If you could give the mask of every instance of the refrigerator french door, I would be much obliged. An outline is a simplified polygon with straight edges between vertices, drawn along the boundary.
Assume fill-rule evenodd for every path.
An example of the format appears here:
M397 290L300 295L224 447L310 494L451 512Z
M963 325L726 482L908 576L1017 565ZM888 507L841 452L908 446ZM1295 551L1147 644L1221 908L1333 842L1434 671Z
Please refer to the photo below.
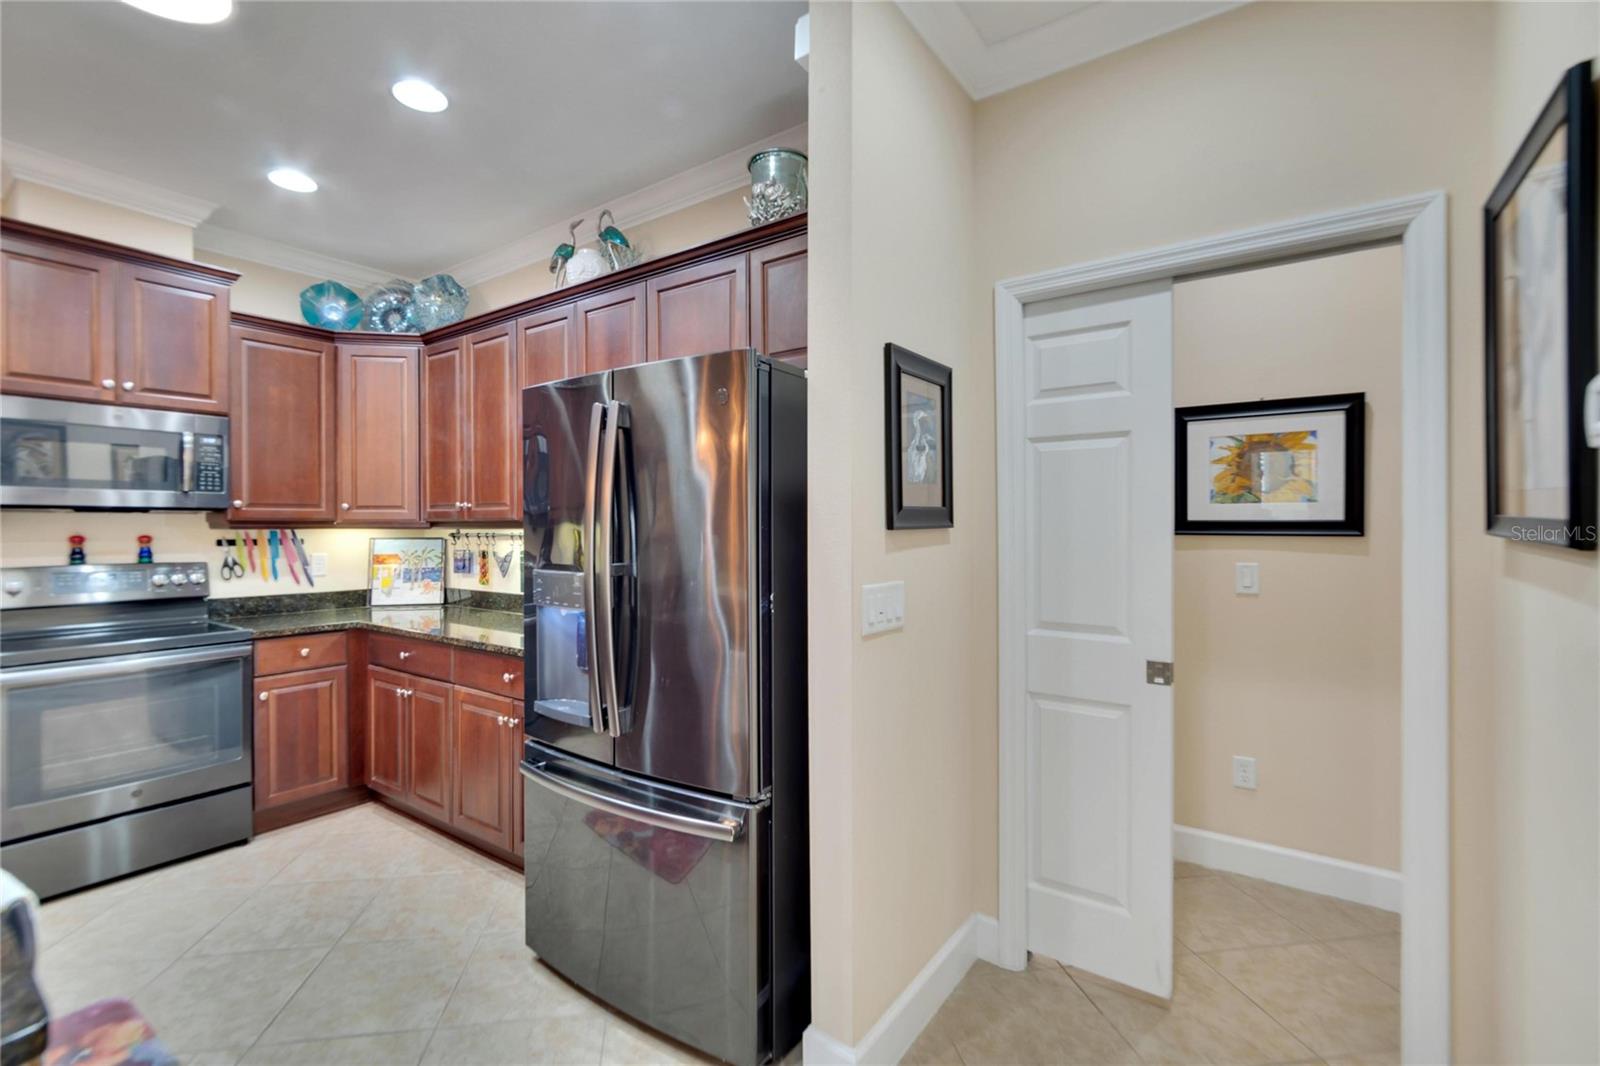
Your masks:
M751 351L734 351L640 365L524 390L526 737L523 764L528 943L546 962L605 1000L666 1034L730 1062L761 1062L792 1047L809 1018L805 699L804 376Z

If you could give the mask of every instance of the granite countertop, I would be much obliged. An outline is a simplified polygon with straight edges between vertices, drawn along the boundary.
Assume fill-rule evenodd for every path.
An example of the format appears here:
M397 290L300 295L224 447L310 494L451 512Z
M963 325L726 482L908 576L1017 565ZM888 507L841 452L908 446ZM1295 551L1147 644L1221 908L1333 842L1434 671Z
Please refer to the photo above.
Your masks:
M213 612L217 620L245 628L259 638L264 638L356 629L402 634L492 653L522 656L523 630L521 613L454 604L437 607L379 607L317 604L306 610L274 610L267 612Z

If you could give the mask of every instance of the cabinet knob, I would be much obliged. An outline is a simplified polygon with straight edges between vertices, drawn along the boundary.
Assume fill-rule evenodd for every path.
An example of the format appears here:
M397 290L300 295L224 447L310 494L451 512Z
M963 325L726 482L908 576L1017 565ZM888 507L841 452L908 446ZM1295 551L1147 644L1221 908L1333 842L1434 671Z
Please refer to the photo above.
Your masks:
M235 499L230 502L233 508L243 508L245 502L241 499Z
M346 502L340 505L341 510L346 511L350 511L350 504Z
M121 382L122 391L132 391L135 387L135 383L130 380Z
M100 383L101 387L105 389L114 389L116 385L115 379L111 378L103 378Z
M310 653L310 647L304 647L299 650L300 657L305 658L309 657Z
M412 652L403 650L398 653L398 658L403 661L412 656Z
M465 509L471 509L473 505L471 502L464 502L462 506Z
M268 701L269 697L269 693L264 691L258 695L258 700L262 702Z
M504 672L502 675L502 681L508 684L514 681L516 675L512 672Z

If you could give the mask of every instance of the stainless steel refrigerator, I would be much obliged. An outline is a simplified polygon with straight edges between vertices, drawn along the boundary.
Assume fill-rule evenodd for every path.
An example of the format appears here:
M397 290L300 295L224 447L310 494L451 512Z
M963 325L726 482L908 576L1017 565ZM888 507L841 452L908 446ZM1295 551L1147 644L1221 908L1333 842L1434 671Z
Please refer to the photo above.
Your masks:
M731 351L639 365L529 388L523 391L526 734L523 759L527 943L544 961L593 994L660 1032L731 1063L760 1063L789 1051L810 1019L805 628L805 381L802 372L749 351Z

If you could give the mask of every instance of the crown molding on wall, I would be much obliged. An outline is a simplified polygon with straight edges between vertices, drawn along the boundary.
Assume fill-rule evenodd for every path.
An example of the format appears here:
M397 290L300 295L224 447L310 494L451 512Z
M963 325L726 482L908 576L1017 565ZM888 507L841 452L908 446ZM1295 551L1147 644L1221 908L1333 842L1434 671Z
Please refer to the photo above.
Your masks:
M15 142L0 140L0 161L5 171L4 186L8 191L13 180L27 181L190 227L196 227L213 213L219 205L164 188L135 180Z
M789 147L805 151L807 144L807 124L801 124L759 140L630 194L616 197L600 205L571 214L592 223L602 209L609 208L620 228L639 225L745 186L748 181L747 161L754 153L770 147ZM476 286L490 279L547 259L555 247L568 239L569 220L552 224L506 245L455 264L447 270L464 286Z
M1054 21L989 45L957 3L900 2L897 7L972 98L978 101L1239 7L1249 0L1189 0L1185 2L1097 2L1068 13Z
M203 250L317 278L336 280L357 289L371 288L397 278L408 281L416 280L371 266L328 256L267 238L207 224L197 227L194 239L197 255Z

